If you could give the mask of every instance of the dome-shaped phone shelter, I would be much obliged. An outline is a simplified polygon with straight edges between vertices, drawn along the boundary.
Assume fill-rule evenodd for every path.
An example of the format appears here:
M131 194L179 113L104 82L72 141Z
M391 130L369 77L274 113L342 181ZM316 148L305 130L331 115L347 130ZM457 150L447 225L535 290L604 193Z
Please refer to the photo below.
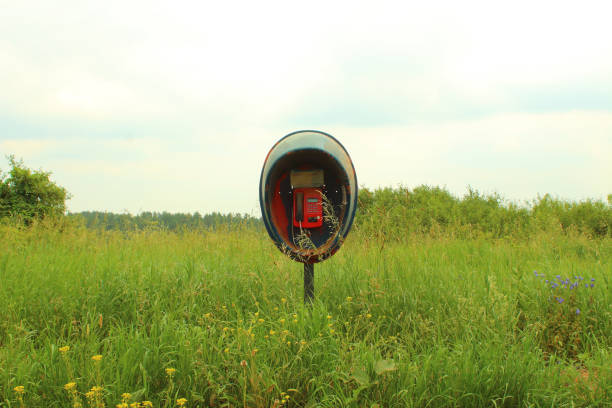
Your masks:
M272 147L265 160L261 174L259 195L263 221L270 236L280 250L296 261L311 264L325 260L336 252L342 244L352 225L357 205L358 188L355 170L349 154L338 140L324 132L308 130L291 133L282 138Z

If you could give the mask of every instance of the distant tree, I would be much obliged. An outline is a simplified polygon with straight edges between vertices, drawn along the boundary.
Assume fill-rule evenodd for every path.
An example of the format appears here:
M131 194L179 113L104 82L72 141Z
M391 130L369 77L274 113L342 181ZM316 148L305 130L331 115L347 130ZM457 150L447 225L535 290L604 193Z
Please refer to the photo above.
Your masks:
M12 154L8 158L11 169L6 173L0 172L0 218L11 216L19 216L28 222L35 218L39 218L64 214L66 208L65 201L71 197L64 187L60 187L50 180L50 172L31 170L24 165L22 160L17 161Z

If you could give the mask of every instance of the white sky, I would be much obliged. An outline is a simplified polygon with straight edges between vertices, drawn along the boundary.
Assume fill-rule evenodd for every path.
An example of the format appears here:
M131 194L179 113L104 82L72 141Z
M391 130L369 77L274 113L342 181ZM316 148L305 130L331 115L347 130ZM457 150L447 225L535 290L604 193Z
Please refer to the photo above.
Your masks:
M70 210L209 212L246 212L259 217L257 188L263 160L271 146L286 133L302 129L320 129L337 137L351 154L361 187L439 185L461 196L469 185L485 193L497 192L511 200L524 201L545 193L567 199L605 198L612 188L612 2L386 2L326 1L294 2L60 1L0 1L0 155L14 154L30 167L53 171L53 179L74 195L68 204ZM7 170L7 162L0 159L0 169Z

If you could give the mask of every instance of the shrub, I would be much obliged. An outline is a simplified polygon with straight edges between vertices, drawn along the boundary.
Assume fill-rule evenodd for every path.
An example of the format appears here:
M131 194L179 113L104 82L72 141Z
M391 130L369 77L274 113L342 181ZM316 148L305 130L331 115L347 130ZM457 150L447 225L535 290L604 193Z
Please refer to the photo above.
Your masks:
M526 236L539 231L567 233L573 231L595 237L612 236L612 197L607 204L600 201L588 200L576 203L554 199L546 195L525 206L514 203L507 203L499 194L485 195L471 188L462 198L456 198L443 188L426 186L420 186L410 190L404 187L372 190L360 188L356 224L356 228L370 236L400 240L407 235L416 233L421 234L444 233L462 237L485 236L496 238L515 236Z
M46 216L55 216L65 214L65 201L71 197L65 189L57 185L50 180L50 172L32 170L24 166L23 161L18 161L12 156L8 156L11 168L7 174L0 172L0 218L12 216L21 217L26 223L30 223L34 218L42 218Z

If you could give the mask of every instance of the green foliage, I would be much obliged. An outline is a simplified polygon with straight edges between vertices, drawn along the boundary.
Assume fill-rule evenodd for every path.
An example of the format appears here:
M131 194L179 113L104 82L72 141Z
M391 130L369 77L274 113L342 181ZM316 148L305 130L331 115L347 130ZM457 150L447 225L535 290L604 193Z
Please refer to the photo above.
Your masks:
M612 237L612 202L606 204L600 201L588 200L576 203L554 199L547 195L536 200L528 206L520 206L514 203L507 203L498 195L484 195L470 188L463 198L455 198L446 190L439 187L419 186L412 190L402 187L397 189L385 188L372 191L366 188L360 189L356 224L356 228L370 235L384 239L403 240L411 234L443 235L467 238L486 236L491 238L530 236L542 232L554 232L560 230L566 233L576 232L594 237Z
M36 218L64 215L65 209L65 201L71 197L67 191L50 180L50 173L41 170L35 171L25 167L22 160L17 161L13 155L8 157L11 168L7 174L0 172L0 218L10 217L18 217L29 223Z
M583 233L587 233L596 236L612 236L612 201L608 198L609 204L598 201L588 200L577 203L562 201L558 199L554 199L548 195L537 199L532 208L532 213L541 226L550 225L561 227L565 231L575 230Z

